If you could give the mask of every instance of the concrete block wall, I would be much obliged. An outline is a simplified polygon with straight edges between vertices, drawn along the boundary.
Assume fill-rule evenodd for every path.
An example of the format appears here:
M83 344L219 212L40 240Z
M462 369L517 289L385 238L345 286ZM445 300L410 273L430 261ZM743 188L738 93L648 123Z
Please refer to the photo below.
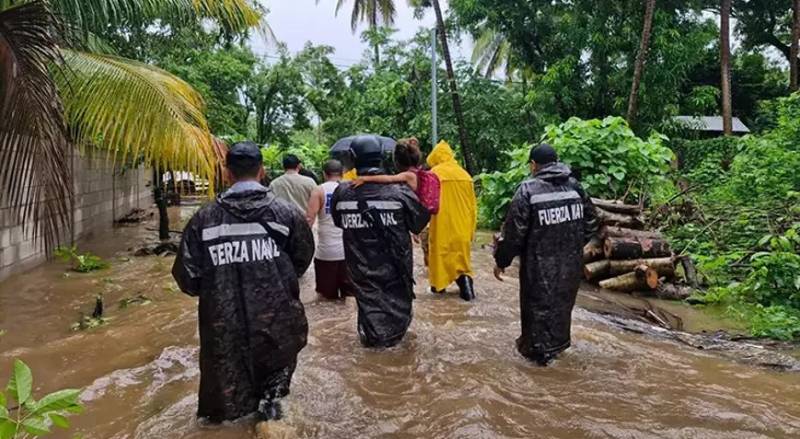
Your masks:
M152 201L152 189L150 185L153 173L143 167L133 168L123 168L119 166L113 166L103 153L75 153L70 157L73 173L75 200L75 207L72 226L62 238L62 242L68 245L89 237L95 232L113 227L114 220L121 218L136 208L148 208ZM7 201L0 199L0 281L15 273L27 270L45 261L47 256L40 242L33 241L31 224L27 224L27 231L18 216L14 215Z

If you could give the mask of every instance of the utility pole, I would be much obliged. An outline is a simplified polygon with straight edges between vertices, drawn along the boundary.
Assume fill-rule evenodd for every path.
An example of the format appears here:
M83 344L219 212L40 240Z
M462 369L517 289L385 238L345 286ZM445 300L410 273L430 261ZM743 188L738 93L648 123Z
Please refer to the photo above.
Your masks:
M432 134L432 147L435 147L439 140L438 137L437 110L438 112L437 97L438 86L437 79L437 54L436 50L437 46L436 42L437 40L437 30L435 27L431 32L431 57L432 71L431 88Z

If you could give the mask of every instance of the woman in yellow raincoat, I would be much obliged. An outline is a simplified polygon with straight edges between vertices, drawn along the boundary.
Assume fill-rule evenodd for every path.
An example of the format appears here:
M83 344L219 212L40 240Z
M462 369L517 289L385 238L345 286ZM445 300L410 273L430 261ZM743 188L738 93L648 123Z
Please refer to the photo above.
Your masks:
M457 163L453 150L447 142L440 142L426 159L428 164L441 182L440 208L438 214L433 216L430 223L429 242L429 275L432 291L441 292L455 281L459 286L461 298L467 301L474 299L471 262L471 246L474 239L477 222L477 204L472 177Z

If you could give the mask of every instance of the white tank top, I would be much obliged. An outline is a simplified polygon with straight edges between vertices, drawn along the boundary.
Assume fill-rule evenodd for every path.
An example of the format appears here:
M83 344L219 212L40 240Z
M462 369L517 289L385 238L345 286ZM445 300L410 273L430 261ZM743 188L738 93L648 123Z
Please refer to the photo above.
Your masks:
M342 237L342 230L335 226L331 213L331 202L334 192L339 185L339 182L326 182L320 186L323 191L323 205L318 214L318 242L315 257L320 260L327 261L339 261L345 259L343 242Z

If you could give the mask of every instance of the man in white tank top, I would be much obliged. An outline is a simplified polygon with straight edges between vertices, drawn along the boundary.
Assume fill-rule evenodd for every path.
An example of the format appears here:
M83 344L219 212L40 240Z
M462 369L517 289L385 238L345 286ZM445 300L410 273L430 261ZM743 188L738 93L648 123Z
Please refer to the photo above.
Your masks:
M310 227L319 220L317 245L314 262L316 285L316 291L324 298L334 300L353 295L353 285L345 261L344 249L342 237L342 230L335 226L331 214L331 200L334 192L339 185L343 174L343 165L337 160L329 160L323 167L325 183L317 187L310 196L306 217Z

